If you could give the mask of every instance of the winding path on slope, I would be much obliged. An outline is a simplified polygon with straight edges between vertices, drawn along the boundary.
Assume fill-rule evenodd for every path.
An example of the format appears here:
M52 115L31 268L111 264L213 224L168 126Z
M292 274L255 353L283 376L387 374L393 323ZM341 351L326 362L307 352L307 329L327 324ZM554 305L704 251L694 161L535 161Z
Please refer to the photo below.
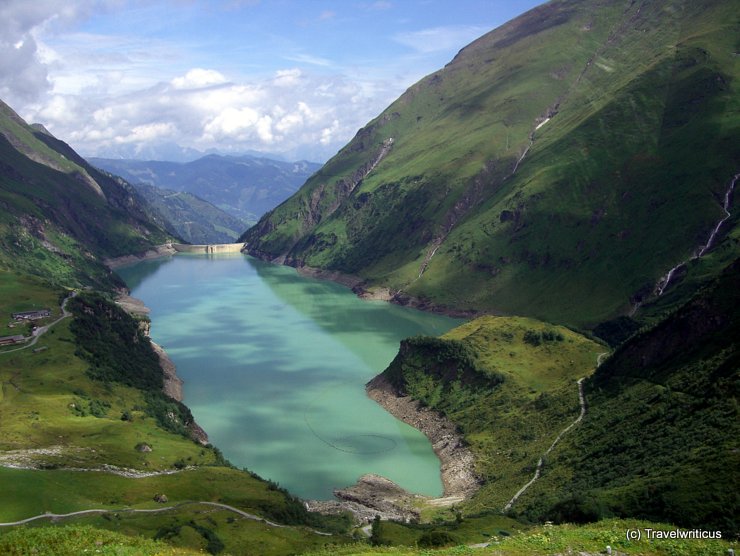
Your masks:
M72 512L64 514L59 514L48 512L14 522L10 522L0 523L0 527L5 527L21 525L34 521L42 519L59 519L85 515L111 513L159 513L173 510L190 505L208 505L218 507L238 514L248 519L263 522L268 525L274 527L288 527L288 526L275 523L229 505L214 502L196 501L191 502L185 502L175 505L152 509L133 509L129 508L117 509L91 509Z
M177 509L189 505L205 505L212 506L236 513L244 518L263 523L271 527L286 528L291 526L276 523L226 504L206 501L192 501L154 509L133 509L129 508L119 509L93 509L83 510L62 514L48 512L14 522L0 522L0 527L7 527L21 525L42 519L58 519L86 515L112 513L158 513ZM62 315L54 321L37 329L34 333L32 340L25 346L11 350L0 352L0 354L15 352L35 345L40 337L59 322L72 315L66 308L68 300L76 296L78 292L74 291L65 298L61 305ZM122 471L111 466L107 469L72 469L76 471L97 471L106 472L131 478L141 478L175 473L180 471L173 471L153 472L130 475L137 472L130 470ZM310 529L313 533L324 536L329 536L333 534Z
M539 459L536 468L535 473L531 480L522 487L503 508L503 512L507 512L523 493L540 477L545 458L555 447L563 436L575 426L580 423L585 415L586 411L585 397L583 387L584 378L580 378L577 382L578 388L580 408L580 414L573 422L560 432L548 449L543 454ZM608 356L609 352L602 352L597 357L597 367L601 365L606 357Z
M53 520L86 515L113 513L159 513L173 510L190 505L205 505L220 508L237 514L247 519L263 523L269 527L286 528L291 526L276 523L256 515L225 504L207 501L192 501L154 509L133 509L129 508L117 509L90 509L77 511L64 514L59 514L48 512L13 522L0 522L0 527L8 527L21 525L43 519L49 519ZM0 353L9 353L29 348L35 344L41 336L58 323L72 314L65 308L69 299L77 295L77 292L72 292L61 304L62 316L47 325L38 328L34 333L33 339L26 346L6 351ZM76 471L97 471L106 472L131 478L139 478L176 473L177 471L152 472L139 474L131 470L122 471L112 466L107 469L72 469ZM333 534L310 529L315 534L329 537ZM135 473L132 477L131 473Z
M583 390L583 382L584 378L580 378L577 382L579 394L580 409L580 413L576 420L561 431L550 446L539 459L537 465L534 475L531 480L522 487L503 508L504 512L508 511L511 507L526 490L540 477L542 468L544 464L544 459L554 448L563 436L583 419L586 411L585 398Z
M276 523L226 504L206 501L193 501L180 503L175 505L152 509L133 509L129 508L117 509L91 509L72 512L64 514L57 514L49 512L13 522L0 523L0 527L6 527L22 525L41 519L49 519L53 520L72 517L87 515L111 513L159 513L174 510L191 505L200 505L211 506L226 510L237 514L247 519L263 523L267 526L281 528L290 528L291 526ZM324 536L330 536L333 534L310 529L313 533Z

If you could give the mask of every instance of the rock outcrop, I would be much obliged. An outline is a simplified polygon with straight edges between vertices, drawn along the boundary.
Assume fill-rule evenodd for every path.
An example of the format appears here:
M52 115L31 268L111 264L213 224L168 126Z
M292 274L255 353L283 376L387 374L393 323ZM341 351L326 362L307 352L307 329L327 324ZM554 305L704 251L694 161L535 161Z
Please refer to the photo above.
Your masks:
M416 520L420 517L419 506L427 498L423 496L412 494L384 477L374 474L366 474L361 477L355 485L342 489L334 489L334 495L339 499L334 501L307 501L306 505L309 510L324 513L339 513L348 511L352 513L358 523L369 523L377 516L384 520L390 520L406 522Z
M183 401L183 393L182 389L183 381L176 375L176 367L165 351L161 346L150 340L152 347L159 358L160 363L164 376L164 385L163 390L165 394L178 401Z

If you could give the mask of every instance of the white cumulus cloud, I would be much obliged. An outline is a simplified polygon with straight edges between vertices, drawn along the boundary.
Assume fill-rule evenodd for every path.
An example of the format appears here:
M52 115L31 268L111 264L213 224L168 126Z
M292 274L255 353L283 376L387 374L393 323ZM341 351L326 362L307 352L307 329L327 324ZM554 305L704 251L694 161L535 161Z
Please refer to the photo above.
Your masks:
M225 83L227 80L220 72L210 69L195 68L190 70L183 76L172 79L172 85L177 89L200 88Z
M138 125L132 128L130 133L126 136L116 136L113 140L117 143L136 143L147 142L156 139L169 138L175 133L176 127L171 123L158 122L157 123Z
M125 156L156 151L157 146L166 143L200 151L239 152L254 150L297 158L325 160L337 151L364 125L426 71L418 65L426 54L468 42L484 30L474 26L438 27L378 39L407 46L410 52L391 63L373 58L373 52L361 63L342 66L342 52L312 47L313 43L293 42L288 35L263 35L274 42L260 51L244 37L243 55L237 55L242 43L232 41L228 56L214 55L222 38L182 37L172 33L145 32L150 28L159 29L147 10L152 5L152 14L175 14L170 3L148 0L0 0L0 97L30 122L38 122L86 156ZM311 25L293 22L302 32L314 25L335 25L347 21L345 11L312 11ZM392 11L396 6L387 0L367 1L359 5L365 12ZM220 6L238 10L261 6L257 0L224 0ZM141 24L105 27L96 20L112 21L119 14ZM193 1L182 0L183 11L206 14ZM261 65L260 56L273 56L269 65ZM86 26L94 13L95 24Z
M53 86L49 78L48 60L43 57L43 45L39 43L37 36L40 31L52 27L64 27L87 16L94 5L93 0L82 0L71 2L64 0L1 0L0 5L0 96L10 103L21 103L37 100ZM97 2L102 6L105 2Z
M204 151L211 149L234 153L256 150L302 158L324 159L340 148L363 124L375 115L372 105L362 87L342 76L313 75L289 67L266 79L237 82L228 81L222 73L205 68L195 68L171 79L140 90L83 96L57 94L31 110L31 119L45 124L52 132L70 142L86 156L131 156L131 151L123 148L136 147L133 154L164 142L174 142L181 146Z
M215 139L231 138L237 140L241 138L245 138L244 132L255 125L260 118L259 113L254 109L247 107L239 108L231 107L227 107L204 125L204 136Z

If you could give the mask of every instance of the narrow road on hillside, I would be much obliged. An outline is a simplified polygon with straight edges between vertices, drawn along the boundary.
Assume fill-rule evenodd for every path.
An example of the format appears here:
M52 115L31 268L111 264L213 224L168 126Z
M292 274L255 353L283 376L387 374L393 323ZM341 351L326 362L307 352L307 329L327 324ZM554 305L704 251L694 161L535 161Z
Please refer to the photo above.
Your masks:
M43 463L34 463L34 455L58 455L62 453L63 447L57 446L49 446L44 448L0 451L0 467L24 470L43 470ZM124 468L104 463L101 467L95 468L63 467L55 468L64 471L91 473L105 473L131 479L141 479L160 476L172 475L196 469L196 466L187 466L181 469L167 469L159 471L141 471L129 468Z
M3 354L11 353L30 348L37 343L39 338L54 326L67 317L71 316L71 314L66 308L67 302L72 298L76 296L78 292L74 291L64 299L61 306L62 315L54 321L46 325L39 327L34 331L30 341L24 346L10 350L0 351L0 355Z
M579 395L580 409L580 413L576 420L567 427L561 431L550 446L539 459L535 473L531 480L522 487L503 508L504 512L508 511L518 499L540 476L544 462L544 458L551 452L564 435L581 421L585 415L586 409L585 398L583 388L583 377L577 381ZM597 358L597 364L599 363Z
M51 520L88 515L110 513L159 513L178 509L190 505L202 505L211 506L230 511L250 520L261 522L271 527L284 528L289 528L290 526L276 523L226 504L206 501L193 501L180 503L175 505L152 509L132 509L128 508L120 509L91 509L72 512L64 514L57 514L49 512L14 522L10 522L0 523L0 527L7 527L21 525L42 519L51 519ZM310 529L308 529L316 534L324 536L332 536L332 534Z

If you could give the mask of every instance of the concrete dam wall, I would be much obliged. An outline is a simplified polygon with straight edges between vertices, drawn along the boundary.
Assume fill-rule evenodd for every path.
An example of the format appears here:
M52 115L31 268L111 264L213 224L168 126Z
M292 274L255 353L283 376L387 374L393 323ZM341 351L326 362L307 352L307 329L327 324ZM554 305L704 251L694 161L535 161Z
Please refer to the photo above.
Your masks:
M244 243L222 244L201 245L179 244L173 243L172 246L177 252L190 253L226 253L239 252L244 248Z

